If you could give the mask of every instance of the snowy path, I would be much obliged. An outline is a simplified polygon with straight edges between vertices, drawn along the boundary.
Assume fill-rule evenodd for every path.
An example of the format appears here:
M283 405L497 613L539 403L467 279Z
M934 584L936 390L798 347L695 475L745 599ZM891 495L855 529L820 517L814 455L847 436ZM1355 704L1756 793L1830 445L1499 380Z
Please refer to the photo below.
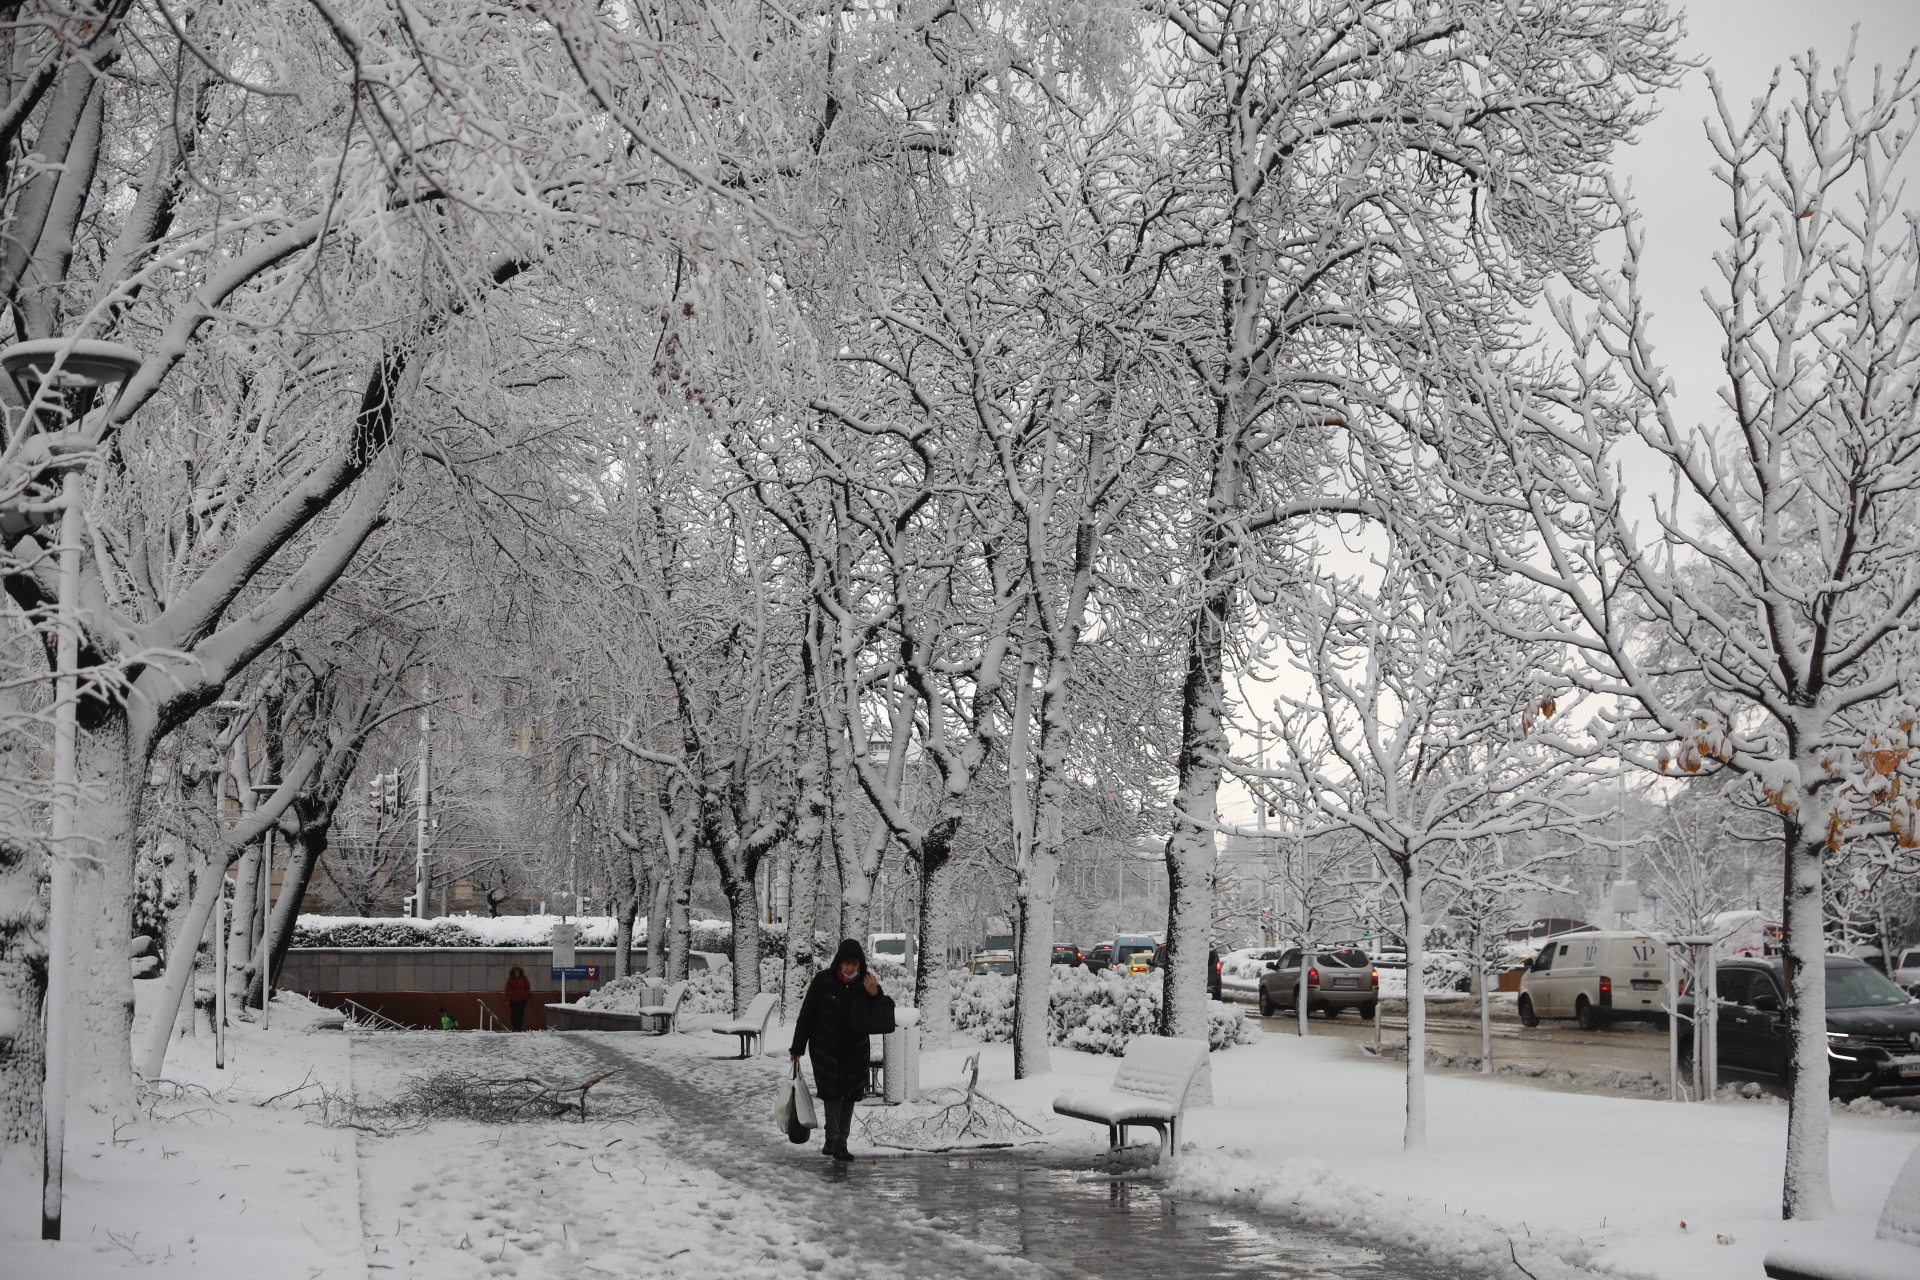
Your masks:
M363 1097L385 1093L404 1072L459 1066L585 1079L618 1065L626 1069L592 1094L637 1113L634 1119L576 1121L494 1126L442 1122L423 1133L360 1140L362 1216L370 1270L431 1279L475 1276L872 1277L1034 1276L1043 1271L933 1226L910 1206L883 1206L845 1196L844 1171L762 1158L742 1139L750 1112L769 1111L770 1075L756 1063L708 1063L717 1073L738 1068L739 1090L702 1094L674 1074L589 1039L554 1035L437 1037L369 1037L355 1045L355 1085Z
M726 1060L723 1046L692 1039L575 1033L566 1035L369 1037L356 1044L355 1082L363 1097L387 1094L405 1073L461 1065L583 1080L618 1067L620 1073L593 1091L606 1119L503 1126L440 1123L425 1133L360 1140L364 1232L370 1271L438 1280L459 1276L773 1277L806 1275L943 1280L970 1278L1179 1274L1194 1280L1233 1280L1296 1271L1371 1280L1439 1280L1431 1262L1383 1258L1379 1251L1233 1210L1172 1199L1158 1185L1091 1176L1085 1156L996 1153L973 1157L894 1156L843 1165L826 1162L815 1144L795 1148L774 1134L769 1113L781 1059Z

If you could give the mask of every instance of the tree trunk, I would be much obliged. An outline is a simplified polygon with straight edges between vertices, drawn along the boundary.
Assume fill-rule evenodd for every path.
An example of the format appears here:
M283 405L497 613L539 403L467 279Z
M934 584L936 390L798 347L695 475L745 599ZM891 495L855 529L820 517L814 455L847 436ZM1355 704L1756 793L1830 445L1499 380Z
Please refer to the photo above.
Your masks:
M646 973L649 978L663 981L667 972L667 952L669 944L669 921L672 884L670 877L658 877L653 883L647 918Z
M798 856L792 873L790 902L786 923L786 969L783 987L783 1011L787 1021L795 1019L816 967L815 946L815 915L826 848L833 835L829 826L824 826L810 850Z
M291 945L295 926L314 872L327 845L331 822L316 828L307 828L288 840L288 859L281 891L273 906L269 922L265 950L268 960L266 977L269 992L274 989ZM257 993L261 977L256 974L250 994L250 1001Z
M945 949L951 933L953 864L945 840L930 840L922 859L919 890L920 947L915 959L914 1002L919 1012L923 1048L936 1049L947 1048L951 1037L950 992L946 974Z
M252 982L253 941L258 907L259 883L263 860L263 845L255 844L238 860L227 942L228 971L226 978L229 1008L237 1013L247 1008Z
M1825 845L1809 836L1796 814L1784 818L1783 954L1790 1049L1787 1145L1781 1210L1785 1219L1820 1219L1832 1214L1829 1148L1830 1104L1826 1018L1822 880Z
M639 907L637 888L633 897L615 900L614 907L616 930L614 949L614 980L628 976L631 970L631 954L635 923Z
M1163 1036L1208 1040L1205 969L1212 913L1213 879L1217 854L1213 829L1226 744L1223 717L1225 703L1221 664L1229 590L1224 584L1225 567L1211 563L1228 554L1220 547L1210 552L1208 593L1190 628L1183 693L1183 731L1173 825L1165 850L1169 881L1166 966L1160 1029Z
M93 855L75 866L73 880L72 954L69 959L73 1007L68 1012L69 1101L106 1113L131 1114L136 1104L131 1054L133 987L128 952L134 901L134 843L147 761L130 759L128 725L123 707L98 708L84 707L78 746L78 785L85 802L77 812L75 829Z
M691 848L677 841L670 847L672 874L668 915L667 979L669 983L687 980L689 966L690 926L689 914L694 865Z
M758 905L755 881L751 871L735 868L730 871L724 859L716 857L723 888L729 903L731 928L733 1018L743 1018L754 996L759 995L761 946Z
M1052 967L1054 901L1053 882L1057 874L1057 861L1050 840L1038 840L1030 856L1025 892L1018 897L1019 946L1014 1019L1015 1078L1022 1079L1050 1072L1050 994Z
M1307 975L1312 963L1315 938L1312 929L1303 929L1301 935L1301 958L1299 974L1296 981L1295 1001L1298 1035L1304 1039L1310 1036Z
M44 877L45 855L38 847L0 839L0 1149L37 1150L41 1138L44 1055L43 1005L47 976L40 885ZM9 753L20 748L8 743Z
M1403 1150L1424 1151L1426 1147L1425 1051L1426 1041L1424 988L1424 920L1422 906L1422 877L1417 857L1409 859L1401 870L1407 953L1407 1011L1406 1108Z

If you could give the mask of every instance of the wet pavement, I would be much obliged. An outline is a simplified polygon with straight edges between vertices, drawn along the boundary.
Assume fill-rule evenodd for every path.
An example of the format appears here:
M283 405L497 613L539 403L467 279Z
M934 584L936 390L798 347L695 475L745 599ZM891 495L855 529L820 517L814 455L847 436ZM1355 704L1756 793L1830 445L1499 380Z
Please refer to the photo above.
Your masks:
M884 1160L860 1167L847 1181L858 1181L870 1194L930 1213L944 1227L1039 1264L1057 1275L1137 1280L1156 1275L1195 1280L1298 1274L1390 1280L1427 1280L1444 1274L1431 1263L1412 1256L1389 1257L1375 1248L1289 1225L1281 1220L1172 1197L1150 1180L1107 1178L1085 1169L1049 1165L1009 1156L919 1156Z
M839 1165L825 1160L817 1148L763 1141L747 1127L769 1109L764 1074L713 1072L696 1085L680 1073L649 1062L645 1047L569 1033L562 1039L606 1065L624 1067L616 1081L633 1102L673 1117L666 1143L728 1178L743 1179L793 1205L805 1218L843 1223L819 1243L879 1266L901 1267L918 1280L974 1280L990 1270L1023 1275L1133 1280L1170 1275L1190 1280L1305 1274L1373 1280L1448 1280L1457 1273L1412 1253L1394 1253L1274 1217L1173 1197L1138 1172L1111 1177L1084 1158L1076 1163L1028 1150L962 1155L894 1155Z

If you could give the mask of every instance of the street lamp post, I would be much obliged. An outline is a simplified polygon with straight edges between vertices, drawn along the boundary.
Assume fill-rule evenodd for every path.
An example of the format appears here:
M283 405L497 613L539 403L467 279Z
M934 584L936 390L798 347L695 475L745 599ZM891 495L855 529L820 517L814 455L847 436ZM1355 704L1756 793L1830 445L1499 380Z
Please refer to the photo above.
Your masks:
M270 1025L270 993L272 949L271 921L272 899L270 882L274 849L274 826L269 824L263 835L258 891L259 935L256 968L261 984L261 1029L266 1030ZM257 801L264 800L278 789L278 783L262 783L251 786Z
M127 381L143 362L138 352L119 344L79 339L44 339L15 344L0 352L0 362L26 406L7 452L11 471L24 477L19 496L0 511L0 533L10 545L29 531L59 521L54 746L43 1091L43 1172L42 1239L61 1238L64 1136L68 1047L74 819L77 796L77 712L80 629L77 617L83 527L82 490L85 468L110 429L110 413ZM54 475L60 477L57 501L50 492Z

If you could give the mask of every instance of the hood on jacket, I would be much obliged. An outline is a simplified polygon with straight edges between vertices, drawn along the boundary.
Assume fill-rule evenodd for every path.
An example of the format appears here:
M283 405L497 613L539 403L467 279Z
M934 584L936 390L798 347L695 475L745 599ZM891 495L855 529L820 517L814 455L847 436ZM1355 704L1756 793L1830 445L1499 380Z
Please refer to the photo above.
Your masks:
M860 966L860 971L864 973L867 968L867 958L862 945L857 939L847 938L842 940L837 949L830 967L837 972L842 964L849 960L857 961Z

